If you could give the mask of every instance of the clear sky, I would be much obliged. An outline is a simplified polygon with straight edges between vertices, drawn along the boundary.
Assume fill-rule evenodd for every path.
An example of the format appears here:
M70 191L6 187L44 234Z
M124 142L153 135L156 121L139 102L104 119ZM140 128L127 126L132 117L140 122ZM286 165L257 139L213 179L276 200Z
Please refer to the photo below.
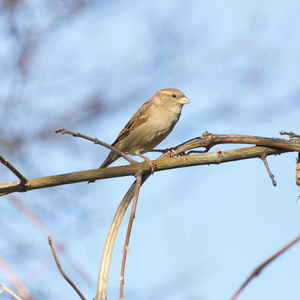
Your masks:
M30 178L97 168L109 152L90 143L67 136L54 135L54 129L61 126L111 143L135 111L159 89L173 87L181 89L192 102L183 108L182 117L173 131L158 148L166 148L200 135L206 130L214 133L255 135L278 138L281 130L299 132L300 100L300 1L194 1L111 1L107 4L90 3L69 17L63 5L53 8L37 1L27 1L14 12L18 35L22 36L31 29L32 38L25 77L14 69L23 44L10 32L5 11L0 19L0 39L1 85L0 94L2 141L20 135L28 144L12 151L4 144L0 154L21 166L21 170ZM125 299L160 300L228 299L256 267L300 233L299 189L295 184L295 152L267 158L277 183L274 188L262 162L257 159L218 165L188 168L156 173L142 186L131 238L125 276ZM63 257L62 263L88 300L94 298L101 254L109 224L122 197L134 178L118 178L99 181L91 185L84 183L14 195L26 204L48 225L45 235L55 235L64 245L67 254L93 281L88 286ZM29 289L37 299L75 299L76 295L58 273L51 258L46 239L27 217L19 213L9 197L0 200L1 219L0 238L0 253L27 284ZM300 298L300 245L296 245L262 272L237 299L276 300ZM120 262L128 217L127 213L115 245L109 281L109 299L117 299L119 291ZM0 182L14 179L2 165ZM0 282L10 283L0 268ZM242 145L221 145L221 149L231 149ZM100 104L100 109L93 114L93 104ZM120 159L116 164L126 162Z

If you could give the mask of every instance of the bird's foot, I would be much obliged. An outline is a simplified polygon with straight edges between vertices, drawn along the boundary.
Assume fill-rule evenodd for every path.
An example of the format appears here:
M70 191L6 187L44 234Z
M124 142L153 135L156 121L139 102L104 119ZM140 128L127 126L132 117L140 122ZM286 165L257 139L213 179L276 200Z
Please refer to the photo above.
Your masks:
M137 155L141 157L148 163L151 173L154 173L155 169L157 169L157 168L156 164L147 157L139 153Z
M165 150L166 151L164 152L169 154L169 157L173 157L178 155L177 150L176 152L175 148L168 148Z

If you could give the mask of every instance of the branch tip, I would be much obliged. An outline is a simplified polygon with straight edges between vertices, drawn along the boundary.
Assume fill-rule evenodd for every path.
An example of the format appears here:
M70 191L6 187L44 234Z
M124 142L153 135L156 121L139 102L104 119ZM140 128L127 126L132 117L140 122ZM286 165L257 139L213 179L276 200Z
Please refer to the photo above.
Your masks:
M262 161L263 161L269 175L271 179L273 186L277 187L275 186L277 186L277 181L276 183L275 177L271 171L268 164L266 157L266 155L263 155L260 157Z
M62 127L55 129L55 133L60 133L64 134L65 133L65 129Z
M278 132L282 135L288 135L290 139L291 138L300 138L300 135L296 134L294 132L290 131L290 132L283 131Z
M56 264L61 274L65 279L72 287L76 292L82 300L86 300L82 293L80 291L77 287L64 271L60 263L56 254L56 252L53 245L52 240L50 235L48 238L48 242L53 256Z
M86 135L84 135L78 132L74 132L69 130L67 130L61 127L61 128L56 129L55 132L60 132L63 134L69 134L75 137L79 137L90 141L94 142L94 144L98 144L107 148L117 153L125 159L130 163L137 163L136 161L132 159L124 153L113 146L110 145L104 142L103 142L96 138L92 138ZM93 182L92 180L91 182Z
M23 186L25 191L27 191L28 190L30 186L27 178L11 164L10 164L8 160L7 160L3 157L0 154L0 162L6 166L20 181L21 185Z
M231 300L235 300L237 297L242 291L249 283L254 277L258 276L263 269L277 258L292 246L297 243L300 239L300 235L287 244L272 256L267 260L256 268L246 280L242 285L235 293L230 299Z

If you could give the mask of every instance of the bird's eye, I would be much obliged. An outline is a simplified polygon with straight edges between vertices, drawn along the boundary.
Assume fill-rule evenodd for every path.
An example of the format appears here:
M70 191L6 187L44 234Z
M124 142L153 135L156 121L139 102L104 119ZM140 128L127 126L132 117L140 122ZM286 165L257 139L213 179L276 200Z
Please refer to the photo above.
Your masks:
M172 94L172 97L175 98L176 98L176 94Z

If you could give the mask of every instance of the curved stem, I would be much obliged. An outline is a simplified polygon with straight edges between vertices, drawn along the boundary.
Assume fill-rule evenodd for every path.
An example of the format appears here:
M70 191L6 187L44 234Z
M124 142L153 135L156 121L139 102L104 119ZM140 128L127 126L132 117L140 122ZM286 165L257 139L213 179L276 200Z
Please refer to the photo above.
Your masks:
M135 193L137 180L131 185L131 186L123 198L115 214L109 230L104 248L98 279L97 290L96 296L94 300L107 300L107 284L110 264L113 248L117 234L118 230L124 215ZM146 174L142 176L141 185L145 182L150 175Z

